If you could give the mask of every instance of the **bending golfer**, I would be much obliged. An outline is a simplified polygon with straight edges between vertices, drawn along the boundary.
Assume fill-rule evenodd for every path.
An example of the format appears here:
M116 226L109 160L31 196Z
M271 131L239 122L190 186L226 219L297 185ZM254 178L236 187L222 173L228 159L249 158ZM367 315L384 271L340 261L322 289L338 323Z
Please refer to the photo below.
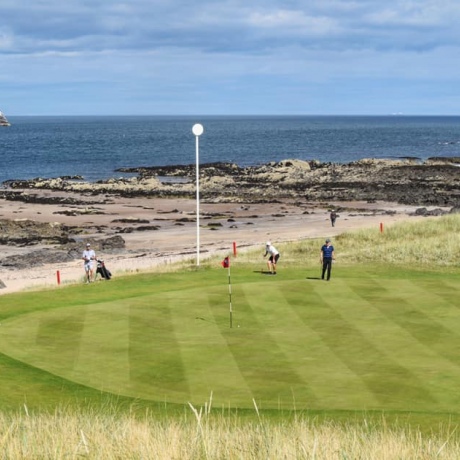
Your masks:
M96 256L95 251L91 249L91 247L90 243L86 243L86 249L83 251L82 258L84 261L84 268L86 276L87 281L85 282L90 283L91 283L93 279L93 265L96 258Z
M273 275L276 275L276 265L280 255L279 251L272 245L270 241L269 240L266 244L264 257L266 257L268 253L270 256L268 259L267 264L269 272Z
M334 248L331 243L331 239L326 239L324 244L321 248L320 257L320 261L322 264L322 279L324 280L327 271L327 279L329 282L331 274L332 261L335 260L334 253Z

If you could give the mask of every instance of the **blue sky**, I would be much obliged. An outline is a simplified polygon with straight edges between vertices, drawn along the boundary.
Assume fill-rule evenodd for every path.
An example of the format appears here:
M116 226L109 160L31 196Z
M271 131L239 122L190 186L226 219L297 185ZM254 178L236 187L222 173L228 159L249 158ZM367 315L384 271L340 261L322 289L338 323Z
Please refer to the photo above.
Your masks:
M189 115L222 114L371 114L460 115L460 2L456 0L315 0L202 0L198 2L177 0L1 0L0 7L0 107L7 115L45 115L166 114Z

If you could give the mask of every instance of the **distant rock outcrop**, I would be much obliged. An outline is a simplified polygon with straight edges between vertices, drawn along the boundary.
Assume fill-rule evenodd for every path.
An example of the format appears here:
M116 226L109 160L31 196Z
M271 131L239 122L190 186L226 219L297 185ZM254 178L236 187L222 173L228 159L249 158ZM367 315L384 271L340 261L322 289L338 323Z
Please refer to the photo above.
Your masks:
M249 167L243 167L230 163L214 163L200 165L200 195L203 200L218 202L272 202L282 198L297 198L313 201L381 200L416 206L447 206L460 207L460 170L455 158L437 159L420 162L415 159L381 160L365 159L347 164L323 163L316 161L287 160ZM142 196L169 197L195 197L195 165L176 165L174 166L128 168L119 171L137 173L137 177L114 179L92 183L63 178L37 179L29 181L8 181L8 189L1 193L5 199L33 201L33 189L46 189L89 194L104 197L115 195L130 197Z
M19 269L52 263L56 264L68 262L80 258L83 248L82 243L75 240L73 234L76 229L56 223L44 223L23 219L14 220L0 219L0 244L21 247L30 247L40 245L45 245L49 247L30 250L24 253L5 257L0 260L0 266L4 268ZM121 236L116 235L107 238L97 239L92 239L91 243L94 249L108 253L125 248L125 241Z
M39 243L60 244L64 244L69 242L69 238L67 228L59 223L41 223L26 219L18 219L14 220L0 219L0 244L9 245L22 245L27 246Z

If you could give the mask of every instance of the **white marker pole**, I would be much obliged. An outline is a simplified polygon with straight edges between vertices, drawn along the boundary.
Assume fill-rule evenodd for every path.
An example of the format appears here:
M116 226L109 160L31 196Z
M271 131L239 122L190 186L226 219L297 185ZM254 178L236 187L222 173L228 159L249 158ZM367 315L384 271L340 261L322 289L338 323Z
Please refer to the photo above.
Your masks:
M196 258L196 265L199 266L200 264L200 217L199 194L199 136L203 133L204 129L201 124L195 124L192 129L193 134L196 136L196 225L196 234L197 232L196 240L197 238L196 249L197 253Z

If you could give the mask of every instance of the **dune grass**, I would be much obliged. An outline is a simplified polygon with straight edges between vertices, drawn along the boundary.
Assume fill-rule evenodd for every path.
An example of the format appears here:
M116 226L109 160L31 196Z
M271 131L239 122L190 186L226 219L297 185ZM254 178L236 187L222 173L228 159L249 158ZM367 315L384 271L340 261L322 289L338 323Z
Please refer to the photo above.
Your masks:
M393 427L382 422L376 423L367 417L359 423L344 424L333 421L319 423L314 418L285 416L282 421L267 417L262 417L245 420L238 416L198 409L192 406L190 412L173 418L163 419L145 414L136 418L129 414L98 411L83 413L61 408L50 414L31 415L26 412L0 415L2 457L12 459L36 458L57 459L114 459L141 458L194 460L223 458L228 459L270 460L287 459L393 459L416 460L425 459L456 460L460 451L460 446L453 426L430 436L423 435L419 430Z
M382 233L377 228L357 230L341 234L332 240L337 250L337 259L339 263L348 265L363 264L377 266L388 264L407 268L429 270L444 268L458 268L460 261L460 218L456 213L438 218L427 218L422 221L408 221L385 227ZM298 264L302 255L307 257L309 263L317 262L320 248L317 240L305 240L289 244L288 259L289 264Z
M204 261L199 269L183 266L175 272L116 277L108 282L2 296L0 302L0 402L6 418L24 406L29 414L48 416L51 424L57 408L67 407L71 423L84 412L91 418L103 417L102 427L116 419L119 429L146 411L155 416L141 429L149 433L151 420L173 420L177 424L195 414L191 427L186 427L175 437L187 436L190 428L203 437L200 408L208 414L211 405L224 419L209 426L211 437L200 438L200 448L188 445L188 457L173 450L169 458L216 458L211 451L225 458L226 441L220 443L212 438L243 436L231 426L233 418L258 423L242 442L241 458L278 458L275 431L287 429L280 437L293 453L290 458L307 458L316 448L317 458L333 458L320 453L320 432L313 429L309 421L316 420L323 429L343 423L343 438L334 458L380 458L366 453L350 457L351 447L342 447L356 439L353 449L365 449L388 433L393 435L395 458L453 458L458 449L459 394L460 368L458 357L460 338L458 266L460 220L456 215L420 222L395 225L381 233L371 230L343 234L334 239L338 259L331 282L319 281L319 248L323 241L309 240L280 245L282 256L277 277L264 275L262 251L248 251L231 260L233 324L230 328L228 272L220 267L221 257ZM367 423L381 427L374 437L367 432ZM81 433L74 432L78 449L85 448ZM437 433L429 444L421 434ZM253 447L267 444L266 456ZM409 444L412 457L402 454ZM295 434L303 439L297 443L290 438ZM286 429L294 421L302 424ZM88 455L96 455L94 445ZM165 431L175 428L166 424ZM156 437L169 437L163 432Z

